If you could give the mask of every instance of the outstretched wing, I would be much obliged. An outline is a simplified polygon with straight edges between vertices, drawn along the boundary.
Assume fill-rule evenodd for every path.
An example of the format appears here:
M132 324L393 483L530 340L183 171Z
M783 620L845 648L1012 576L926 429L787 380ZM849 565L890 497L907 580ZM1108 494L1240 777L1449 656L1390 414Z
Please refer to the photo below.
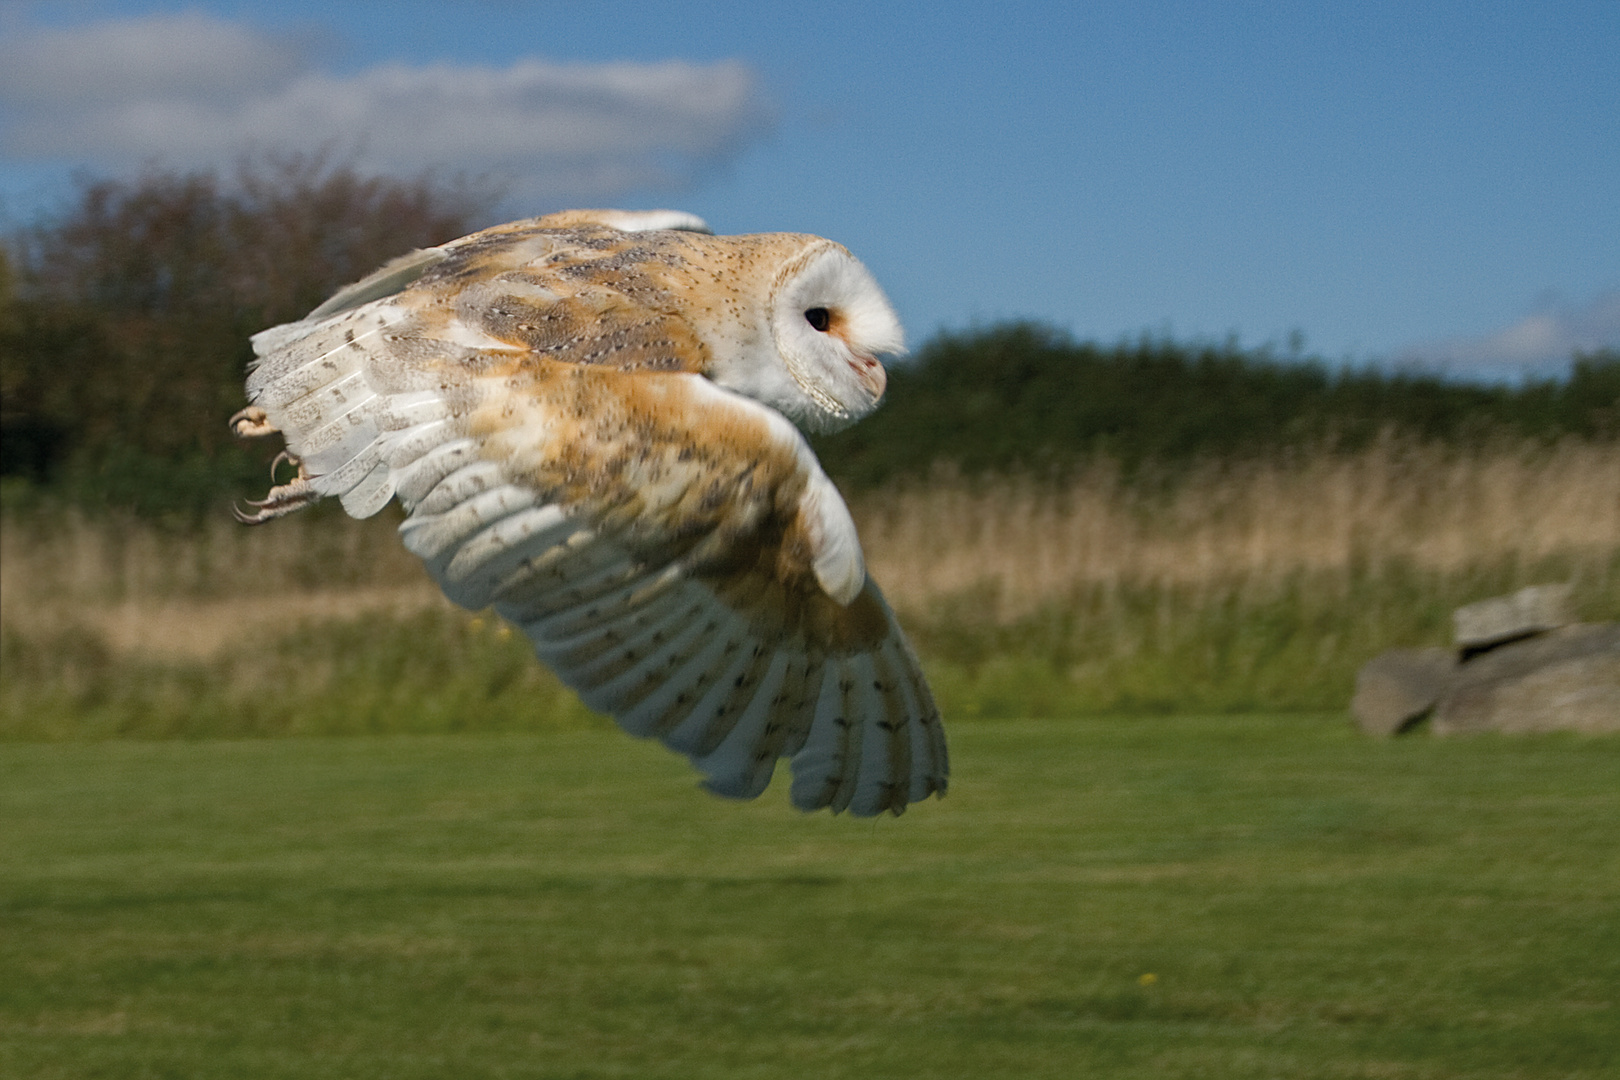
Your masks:
M249 380L250 396L301 459L315 492L339 496L352 514L372 513L396 493L410 512L401 534L453 600L474 609L490 606L525 630L540 656L593 707L689 756L718 794L750 798L766 788L779 757L792 759L794 805L876 815L945 790L948 766L940 718L914 656L878 588L867 578L849 512L800 435L780 414L692 373L690 334L665 315L592 290L485 272L448 287L374 298L357 292L355 307L260 335L261 361ZM420 272L453 283L456 260L428 259Z

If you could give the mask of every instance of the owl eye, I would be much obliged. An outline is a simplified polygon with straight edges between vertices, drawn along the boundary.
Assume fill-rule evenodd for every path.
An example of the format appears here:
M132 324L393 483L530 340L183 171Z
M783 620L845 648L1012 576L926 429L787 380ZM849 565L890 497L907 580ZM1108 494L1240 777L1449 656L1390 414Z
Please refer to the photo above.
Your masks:
M824 307L814 307L804 311L804 316L813 329L819 332L825 332L830 325L831 317L829 310Z

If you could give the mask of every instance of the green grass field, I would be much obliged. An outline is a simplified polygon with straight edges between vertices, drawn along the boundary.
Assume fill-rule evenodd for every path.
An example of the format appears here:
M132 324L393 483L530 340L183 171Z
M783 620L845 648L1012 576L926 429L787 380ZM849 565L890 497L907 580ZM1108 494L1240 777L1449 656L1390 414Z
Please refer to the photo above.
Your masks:
M877 823L796 814L777 788L755 805L726 804L696 791L684 763L658 748L598 729L495 735L0 745L0 1075L9 1078L880 1077L1589 1078L1620 1076L1620 739L1362 740L1339 715L957 723L952 795Z

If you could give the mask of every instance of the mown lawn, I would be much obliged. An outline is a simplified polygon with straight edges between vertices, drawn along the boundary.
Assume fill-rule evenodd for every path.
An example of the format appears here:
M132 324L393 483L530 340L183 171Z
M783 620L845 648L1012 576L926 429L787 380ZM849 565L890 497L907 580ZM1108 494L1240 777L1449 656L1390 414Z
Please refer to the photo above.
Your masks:
M1366 742L1339 717L1290 716L969 723L952 728L956 776L950 797L878 823L797 815L776 789L756 805L727 804L700 793L680 760L614 732L0 745L0 1075L8 1078L885 1077L1583 1078L1620 1076L1620 738Z

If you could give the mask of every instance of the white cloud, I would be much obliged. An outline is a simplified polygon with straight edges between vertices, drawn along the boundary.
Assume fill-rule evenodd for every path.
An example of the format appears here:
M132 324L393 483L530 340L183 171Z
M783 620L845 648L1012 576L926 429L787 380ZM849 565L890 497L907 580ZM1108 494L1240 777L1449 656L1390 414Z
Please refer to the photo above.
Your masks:
M707 165L723 161L764 130L768 116L755 73L740 62L563 64L530 58L506 66L385 64L345 76L314 69L314 39L277 35L196 13L16 33L0 50L0 149L12 159L121 166L153 160L184 166L226 163L244 150L337 150L364 168L409 173L428 167L509 176L527 189L562 196L607 196L628 188L679 184Z
M1513 376L1527 371L1543 375L1563 371L1576 351L1590 352L1602 348L1620 348L1620 289L1599 293L1587 305L1571 306L1554 302L1543 303L1536 311L1495 332L1478 336L1462 336L1416 345L1405 351L1401 360L1442 367L1455 373L1491 377Z
M10 41L0 45L0 103L58 114L127 101L199 96L237 100L285 82L307 66L314 41L307 36L276 35L194 13L129 20L111 20L70 29L28 29L12 24L8 26Z

